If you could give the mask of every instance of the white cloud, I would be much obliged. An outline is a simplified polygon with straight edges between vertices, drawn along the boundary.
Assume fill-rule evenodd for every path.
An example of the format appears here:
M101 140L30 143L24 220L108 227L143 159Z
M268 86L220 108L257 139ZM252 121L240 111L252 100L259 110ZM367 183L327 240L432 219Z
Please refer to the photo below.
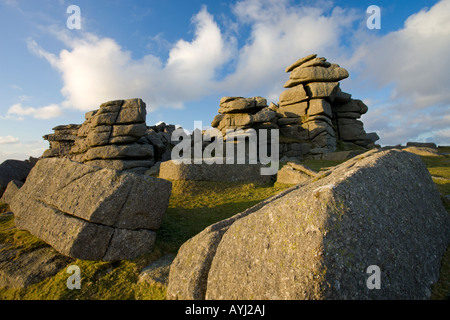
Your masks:
M158 57L150 54L138 59L133 59L131 53L123 49L113 38L101 38L86 32L82 38L73 39L67 31L50 30L54 35L69 47L56 55L46 51L31 39L28 45L31 52L45 59L55 68L61 72L63 83L62 93L66 99L61 105L82 110L92 110L105 101L116 99L140 97L147 103L149 112L161 107L182 107L184 103L196 100L213 93L244 95L256 91L272 100L277 100L287 76L284 72L285 67L302 56L315 52L320 53L332 52L331 59L339 53L339 39L343 29L348 29L356 17L353 11L334 8L329 15L324 13L331 7L321 8L289 5L287 1L250 0L236 3L233 11L238 22L228 21L223 22L231 29L222 30L204 6L192 19L195 30L193 39L189 41L181 39L172 45L166 63ZM251 34L242 48L237 48L238 27L244 24L250 24ZM227 64L235 67L224 76L218 72Z
M12 136L8 136L4 137L0 136L0 145L11 144L15 144L19 142L19 138L14 137Z
M197 99L208 93L211 88L218 68L231 58L231 51L217 24L204 7L192 20L195 27L195 35L192 41L179 40L170 51L168 60L165 65L158 57L149 54L139 59L133 59L130 52L123 49L114 39L106 38L100 38L93 34L85 33L82 38L72 39L67 33L52 31L70 48L61 51L59 57L46 51L31 39L28 43L30 51L45 59L55 68L61 72L64 85L61 91L66 100L61 104L65 107L70 107L81 110L91 110L97 108L99 104L109 100L140 97L146 102L149 110L153 110L159 107L182 107L184 102Z
M15 84L9 86L11 87L11 88L15 90L22 91L23 91L23 88L17 85L13 85Z
M401 29L381 37L368 36L369 41L361 43L353 58L352 64L358 65L361 75L359 80L366 80L377 84L372 91L380 89L391 87L390 96L379 105L369 106L368 122L373 129L379 130L382 142L389 144L403 143L415 139L435 139L437 143L450 144L450 140L441 130L450 127L450 120L448 116L450 108L450 91L448 87L450 80L450 74L447 67L450 63L450 0L442 0L429 9L424 9L408 18ZM377 113L373 113L373 109L378 109Z
M24 116L31 116L36 119L42 119L44 120L54 118L62 115L62 110L60 106L56 104L52 104L44 107L36 108L24 106L23 107L21 103L17 103L9 107L6 116L3 118L15 118L22 121Z
M330 14L325 13L331 6L316 7L295 5L290 5L288 1L262 0L239 1L233 10L241 24L249 24L251 29L249 38L244 46L240 49L237 61L236 71L225 79L225 86L231 91L235 90L244 93L251 91L260 90L261 94L265 94L269 100L278 101L279 94L284 90L283 84L289 78L284 71L287 66L301 57L314 53L325 56L330 60L335 59L343 51L339 49L340 41L343 31L350 32L351 23L357 18L355 12L351 10L344 10L338 7L334 8Z

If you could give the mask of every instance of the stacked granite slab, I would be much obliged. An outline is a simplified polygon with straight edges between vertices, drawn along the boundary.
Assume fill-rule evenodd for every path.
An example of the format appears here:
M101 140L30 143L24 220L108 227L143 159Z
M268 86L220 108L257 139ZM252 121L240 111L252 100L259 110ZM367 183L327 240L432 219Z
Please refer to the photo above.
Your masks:
M163 216L167 208L171 191L171 183L166 180L88 165L62 158L54 158L40 159L31 171L24 185L18 190L10 203L11 209L14 213L16 227L21 230L26 230L44 241L63 254L77 259L110 261L134 258L153 251L157 232L162 222Z
M336 64L328 62L324 57L318 57L314 53L296 61L284 70L290 74L289 80L283 85L287 89L281 93L278 111L278 123L284 146L280 147L281 152L288 156L303 156L307 154L322 154L335 151L338 140L366 147L371 147L378 138L375 133L367 134L364 130L362 121L357 120L369 109L362 101L352 99L350 94L343 92L340 88L339 81L349 77L348 71Z
M346 96L339 89L339 81L348 77L348 72L336 64L332 64L324 58L317 58L316 53L298 60L284 70L291 75L283 87L288 88L281 93L278 111L280 131L280 135L286 138L285 141L302 144L302 148L298 150L282 150L290 152L289 156L301 156L308 153L323 153L335 151L336 145L336 135L332 121L333 115L331 105L338 96Z
M78 124L70 124L68 125L60 125L53 128L54 133L46 135L43 138L49 142L50 148L46 150L42 156L45 158L56 157L63 157L66 155L68 155L75 142L78 138L77 136L79 128L82 126Z
M277 120L277 115L274 109L274 104L267 105L267 99L260 97L252 97L248 98L240 97L223 97L220 101L220 105L218 113L210 124L214 129L218 129L222 134L224 141L234 141L234 149L233 153L235 158L239 149L238 145L245 142L245 163L251 163L249 146L247 141L251 140L249 137L256 133L259 142L259 136L258 134L260 129L278 129ZM227 148L224 143L223 155L228 157ZM270 132L268 138L270 143ZM255 130L253 133L250 129Z
M146 119L146 104L140 99L132 99L130 100L120 100L112 101L102 104L98 110L89 112L85 115L86 120L79 129L77 135L78 137L70 151L72 160L105 168L109 168L119 170L146 170L154 164L153 156L154 152L153 146L149 144L141 144L136 142L147 133Z
M85 122L80 125L71 124L58 126L53 129L55 133L46 135L42 138L49 141L51 147L43 153L42 158L67 158L75 161L105 168L138 173L144 173L157 162L169 160L171 150L175 143L171 141L171 135L176 126L163 123L153 126L146 126L146 104L140 99L131 99L129 100L117 100L104 103L98 109L85 113Z
M219 114L215 116L215 117L211 123L211 126L221 131L224 136L227 130L246 129L252 128L255 129L274 129L278 128L276 121L276 113L270 109L265 98L259 97L243 98L245 97L223 97L220 101L220 107L218 110Z

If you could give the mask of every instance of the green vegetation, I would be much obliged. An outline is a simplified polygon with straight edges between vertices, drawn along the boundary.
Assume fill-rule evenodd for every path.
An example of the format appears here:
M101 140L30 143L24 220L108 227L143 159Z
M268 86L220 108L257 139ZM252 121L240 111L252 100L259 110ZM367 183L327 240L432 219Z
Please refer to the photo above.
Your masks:
M442 199L446 195L450 195L450 147L439 147L438 150L441 153L447 153L447 155L435 157L423 156L421 157L433 178ZM450 247L449 245L442 259L440 275L439 281L433 286L432 295L432 299L442 300L443 299L450 299ZM450 215L450 204L443 200L444 206Z
M76 299L108 300L143 299L164 299L166 295L166 287L137 282L139 273L145 266L166 254L176 254L181 244L215 222L228 218L289 187L281 184L265 185L230 183L200 182L192 181L188 182L178 181L173 183L173 188L169 206L160 229L157 233L156 247L152 254L143 256L131 261L105 262L74 260L70 263L79 266L82 271L81 290L69 290L66 285L68 275L65 268L54 276L24 289L16 289L6 288L0 289L0 299L49 299L53 300ZM16 258L25 252L47 245L27 232L16 229L13 216L0 216L0 252L6 248L5 244L17 250ZM432 175L441 195L450 194L450 155L436 157L421 157ZM450 251L448 247L442 262L440 281L433 286L433 299L445 299L450 297ZM302 163L316 171L337 165L344 161L307 160ZM7 205L0 204L0 214L10 210ZM446 204L446 209L450 214L450 208Z
M277 184L273 185L264 185L229 183L220 183L200 181L173 181L172 193L168 209L164 218L162 226L157 234L157 244L165 251L176 253L181 244L201 231L208 226L216 222L232 216L289 187L288 185Z

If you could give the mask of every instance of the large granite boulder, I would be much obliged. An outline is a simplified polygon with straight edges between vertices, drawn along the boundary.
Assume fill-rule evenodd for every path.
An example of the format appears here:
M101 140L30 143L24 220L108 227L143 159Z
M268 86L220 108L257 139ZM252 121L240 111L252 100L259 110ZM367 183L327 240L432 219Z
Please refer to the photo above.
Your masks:
M215 163L209 164L205 163L199 164L186 164L176 160L161 162L159 173L159 178L164 179L177 181L181 180L200 181L216 181L239 182L269 183L271 180L271 175L261 175L261 168L264 166L260 164L219 164Z
M169 279L168 299L428 299L431 294L431 285L438 280L441 258L450 240L450 218L443 206L438 192L425 165L417 155L398 150L378 151L373 150L354 158L304 184L300 184L235 216L212 225L182 245L171 267ZM377 266L379 270L380 289L370 286L372 272Z
M10 205L11 209L15 214L16 227L27 231L40 238L61 253L75 258L93 260L109 260L131 259L143 253L151 252L155 239L155 231L159 228L168 203L171 191L171 183L161 179L82 164L66 159L51 158L40 160L30 174L26 182L16 195Z
M278 171L277 176L277 182L284 184L297 184L306 182L317 175L317 172L314 171L306 166L296 162L288 162Z
M16 180L24 182L33 166L34 165L30 161L12 160L7 160L0 164L0 196L2 196L7 187L8 183L13 180Z
M9 204L12 200L17 192L23 185L24 183L21 181L15 180L13 180L9 182L5 191L0 199L1 204L2 203Z
M3 244L0 247L0 288L6 287L15 288L23 288L42 281L45 279L54 275L67 265L71 260L71 259L58 253L57 251L49 247L42 247L32 251L29 251L19 254L17 248L11 245Z

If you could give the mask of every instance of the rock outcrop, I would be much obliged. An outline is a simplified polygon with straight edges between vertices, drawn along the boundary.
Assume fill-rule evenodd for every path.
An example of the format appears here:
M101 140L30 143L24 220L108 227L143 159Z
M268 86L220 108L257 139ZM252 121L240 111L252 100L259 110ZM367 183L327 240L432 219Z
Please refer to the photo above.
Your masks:
M35 163L34 159L30 158L30 160L21 161L19 160L7 160L0 164L0 196L2 196L6 189L9 182L13 180L17 180L23 182L25 181L30 171L33 167Z
M24 183L21 181L15 180L13 180L9 182L5 191L0 199L0 201L1 203L10 204L12 200L16 194L18 190L22 187Z
M306 182L317 175L317 172L316 172L302 164L294 162L288 162L278 171L277 176L276 182L286 184L297 184Z
M348 161L304 184L300 184L237 215L212 225L182 245L170 269L168 299L424 299L431 296L431 285L438 280L441 258L450 240L450 218L443 206L438 192L425 165L417 155L398 150L379 151L373 150ZM379 267L380 290L369 286L372 265Z
M261 97L246 98L242 97L223 97L220 102L219 114L211 121L211 127L219 129L225 137L226 130L247 129L279 129L280 137L280 157L308 158L320 158L322 154L330 153L335 151L339 142L357 147L371 148L379 138L376 133L366 133L362 122L358 119L368 111L368 107L360 100L351 99L351 95L342 91L339 82L349 76L348 71L336 64L328 62L325 58L312 54L297 61L285 69L290 74L290 78L283 86L287 89L280 94L278 105L272 102L268 106L266 99Z
M211 126L221 131L224 136L227 130L244 129L252 128L255 129L271 129L278 128L276 121L276 113L267 106L267 99L260 97L245 98L243 97L223 97L220 101L219 113L212 121Z
M63 125L53 128L54 133L43 137L50 142L50 148L43 153L43 158L55 157L66 158L79 162L101 167L143 174L153 166L156 162L170 160L170 151L173 146L171 139L171 133L175 130L175 126L163 123L149 128L146 124L146 104L140 99L110 101L102 104L98 110L87 112L85 116L86 121L81 125Z
M194 181L209 181L244 182L250 182L263 184L271 181L271 175L262 175L261 172L262 164L216 164L218 163L208 164L204 163L200 164L186 164L176 160L171 160L161 163L159 174L159 178L170 180L179 181L187 180Z
M51 147L43 153L42 157L46 158L55 157L63 157L68 156L76 140L78 140L78 131L81 125L77 124L71 124L67 125L60 125L53 128L54 133L43 136L44 140L48 141Z
M13 288L23 288L40 282L54 275L67 265L71 260L71 259L60 254L55 250L49 247L41 247L35 250L26 252L19 255L16 247L12 245L2 244L0 247L0 288L6 287Z
M167 208L171 190L171 182L161 179L82 164L68 159L51 158L40 160L29 174L26 182L13 199L10 206L15 215L16 228L26 230L46 242L62 254L78 259L110 261L135 258L141 254L151 252L153 248L156 235L155 231L160 227L163 216Z
M336 64L330 63L323 57L317 58L317 54L312 54L297 61L285 70L290 73L290 77L284 86L286 90L281 93L277 112L279 117L280 135L284 137L301 143L303 148L292 149L291 142L280 148L287 156L302 156L309 153L313 155L327 153L335 151L337 146L337 141L350 142L360 146L371 147L378 138L375 134L367 135L363 127L363 123L357 119L367 112L368 108L362 101L352 99L350 94L341 91L339 81L349 77L348 71Z

